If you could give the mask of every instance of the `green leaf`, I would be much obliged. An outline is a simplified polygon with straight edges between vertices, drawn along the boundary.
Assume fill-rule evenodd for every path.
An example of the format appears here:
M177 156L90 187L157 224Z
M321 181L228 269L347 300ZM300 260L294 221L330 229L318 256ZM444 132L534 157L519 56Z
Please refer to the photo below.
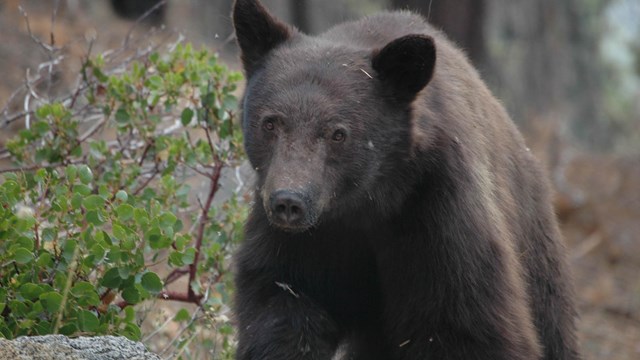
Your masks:
M126 221L134 217L134 209L131 205L127 204L120 204L116 209L116 213L120 221Z
M119 240L120 241L122 241L127 238L127 234L125 229L121 226L117 224L113 224L112 227L112 229L113 237Z
M18 248L14 251L12 260L13 259L16 263L23 265L21 264L26 264L34 260L34 257L33 252L25 248Z
M46 310L51 314L55 313L60 310L60 306L63 298L61 294L51 291L53 292L48 292L39 296L40 300L43 304Z
M68 239L65 243L63 247L63 250L62 255L69 264L72 261L74 254L78 245L77 241L72 239Z
M11 180L6 180L2 186L7 193L7 195L11 195L15 197L17 197L21 195L21 191L22 191L21 187L18 183L17 181Z
M96 226L98 226L102 225L105 221L100 211L91 210L93 211L88 211L86 214L86 218L87 222Z
M170 246L172 242L170 237L163 235L159 228L154 227L145 233L145 238L148 242L150 247L153 249L162 249L166 248Z
M175 223L177 221L177 217L173 214L169 212L164 212L166 213L161 214L159 218L160 225L163 229L164 228L172 227Z
M79 306L86 307L92 307L99 306L101 303L100 297L98 296L97 292L93 291L87 293L83 296L78 299L77 301Z
M74 165L70 165L65 168L65 174L69 182L72 183L76 179L77 173L77 167Z
M132 304L136 304L140 302L141 298L140 293L136 287L135 286L131 286L126 288L122 291L122 297L127 303Z
M83 199L83 206L88 210L96 210L104 207L105 201L105 199L98 195L90 195Z
M125 267L119 267L118 269L119 275L122 279L126 279L125 280L129 278L131 274L131 268L128 266L123 266Z
M73 210L76 210L80 209L81 205L82 205L83 195L79 194L74 194L72 197L71 202L71 206Z
M143 288L153 294L159 293L163 288L163 284L158 275L152 272L147 272L142 276L141 280L141 284Z
M91 170L88 166L83 164L78 166L78 174L80 179L82 183L87 184L91 183L93 179L93 174Z
M26 300L24 301L13 300L9 302L9 307L11 311L13 316L15 316L22 317L27 315L29 311L29 307L28 303L32 303Z
M193 110L189 108L186 108L182 111L181 116L181 121L183 126L187 126L190 124L194 114Z
M124 321L127 322L131 322L135 321L135 311L134 307L129 305L124 308L125 318L124 316Z
M34 131L41 136L43 135L50 130L50 125L45 121L38 121L33 124L33 131Z
M231 95L228 95L224 97L223 102L223 107L227 110L236 110L238 106L238 102L236 97Z
M190 238L186 235L179 235L175 237L175 242L174 242L176 250L180 251L184 250L184 249L189 242L190 242Z
M79 297L86 296L91 293L95 291L94 286L90 283L85 281L81 281L77 283L71 288L70 292L73 296L77 298Z
M119 274L119 272L117 268L112 268L105 272L105 273L102 278L101 282L100 282L102 286L113 289L118 288L122 281L122 279Z
M154 75L150 77L149 78L146 85L152 90L158 90L162 88L163 83L162 78L158 75Z
M56 272L54 276L54 282L53 286L56 288L60 289L65 287L66 286L67 278L67 273L65 272Z
M116 112L115 117L116 121L120 124L125 124L131 121L131 117L130 115L125 108L121 107Z
M187 265L190 265L194 263L196 255L196 249L194 248L189 248L185 250L183 255L182 258L183 263Z
M123 202L126 202L128 198L128 196L127 192L123 190L120 190L116 193L115 198Z
M94 332L98 328L99 324L99 320L93 312L85 310L81 310L78 314L78 326L80 330L90 332Z
M90 248L89 253L94 256L94 264L101 262L104 257L106 253L106 249L101 245L99 244L95 244Z
M77 184L73 186L72 191L75 195L87 196L91 194L92 190L90 187L84 184Z
M53 266L53 259L50 253L46 252L42 252L39 256L36 262L37 266L43 269L47 269Z
M175 267L179 267L184 265L183 256L183 254L177 251L173 252L169 255L169 265Z
M46 104L42 106L38 108L37 108L35 113L38 118L40 119L44 119L51 114L51 106L50 104Z
M135 208L133 217L134 215L135 222L139 225L147 225L149 222L149 218L148 214L145 209Z
M76 325L77 324L71 323L67 324L63 325L65 326L60 327L59 332L60 334L68 336L72 335L77 332L78 329Z
M190 320L191 316L189 312L185 309L183 308L178 311L174 317L174 321L178 322L182 322Z
M136 248L136 243L133 239L129 238L125 238L121 243L121 246L122 250L126 251L130 251Z
M30 238L25 236L21 236L16 239L14 245L19 245L19 247L25 248L31 252L34 248L34 241Z
M136 324L132 323L127 323L124 330L122 331L121 335L122 335L133 341L139 341L141 338L141 331L139 327Z
M99 81L103 83L108 81L108 77L102 72L100 68L94 67L92 71L94 75Z
M18 291L21 296L28 300L32 301L39 298L40 295L43 291L43 289L39 286L35 284L31 283L26 283L21 286L20 287Z

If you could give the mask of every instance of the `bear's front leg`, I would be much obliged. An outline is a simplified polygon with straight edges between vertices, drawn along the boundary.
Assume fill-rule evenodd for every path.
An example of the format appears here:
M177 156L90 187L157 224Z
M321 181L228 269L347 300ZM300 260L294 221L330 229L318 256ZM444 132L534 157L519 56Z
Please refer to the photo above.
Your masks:
M278 289L275 294L270 291L265 291L272 294L268 299L263 298L264 293L238 289L236 301L238 308L237 314L239 343L236 358L240 360L330 360L336 351L339 339L338 327L326 311L315 304L313 300L298 292L285 283L274 282L273 287Z

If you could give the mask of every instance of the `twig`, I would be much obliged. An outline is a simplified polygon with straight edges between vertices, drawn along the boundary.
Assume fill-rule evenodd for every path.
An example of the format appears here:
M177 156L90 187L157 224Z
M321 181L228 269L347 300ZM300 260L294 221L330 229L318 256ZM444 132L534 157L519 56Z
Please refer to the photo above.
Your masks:
M189 273L189 268L176 268L168 275L167 276L164 281L165 286L170 284L174 282L183 276Z
M55 2L53 8L51 19L50 38L50 45L53 47L55 45L55 41L54 30L57 14L59 6L59 0L55 0Z
M152 138L150 141L147 141L146 145L140 158L138 165L141 166L143 165L145 159L148 152L152 145L153 145L154 141Z
M198 306L192 315L188 323L184 325L184 326L176 335L172 340L160 353L160 355L165 354L176 340L181 338L183 333L197 320L198 315L201 310L202 312L202 306ZM205 303L208 299L210 295L210 291L211 287L209 286L206 291L202 299L202 303Z
M108 119L107 117L103 117L100 121L97 122L90 128L77 139L78 143L80 144L84 142L89 138L94 135L97 131L105 125Z
M157 163L156 163L153 171L149 177L135 190L131 193L134 195L138 195L144 188L146 188L149 183L158 175L160 171L158 168Z
M212 177L210 176L212 175L205 172L187 164L183 165L190 169L199 174L208 178Z
M598 246L602 241L602 237L596 232L590 236L584 241L579 244L572 252L572 258L575 260L582 258Z
M153 331L148 335L144 337L141 341L143 343L147 342L150 339L158 333L168 325L174 318L169 316L165 322L161 325L159 326Z
M25 125L26 129L30 129L30 116L29 107L31 94L29 93L25 96L24 103L24 108L26 116L25 119Z

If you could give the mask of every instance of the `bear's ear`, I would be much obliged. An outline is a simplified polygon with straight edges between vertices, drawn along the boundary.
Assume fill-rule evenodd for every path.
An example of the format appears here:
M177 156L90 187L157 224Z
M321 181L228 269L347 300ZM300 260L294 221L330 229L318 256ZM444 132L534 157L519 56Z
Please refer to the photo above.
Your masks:
M281 22L271 15L263 5L258 0L236 0L234 6L232 17L237 39L241 52L241 57L247 76L250 77L253 72L267 53L277 46L291 37L292 30L288 26Z
M436 51L433 38L425 35L407 35L394 40L381 49L374 51L372 59L372 67L377 73L378 78L382 81L387 91L400 102L410 102L415 99L417 93L425 87L431 79L434 71L436 59Z

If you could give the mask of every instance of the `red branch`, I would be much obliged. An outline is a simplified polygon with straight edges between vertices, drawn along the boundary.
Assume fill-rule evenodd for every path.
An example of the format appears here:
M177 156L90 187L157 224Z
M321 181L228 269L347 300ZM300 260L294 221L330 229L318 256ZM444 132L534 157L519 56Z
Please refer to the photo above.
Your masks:
M34 247L35 253L37 254L40 248L40 245L39 228L37 220L34 225L35 240Z
M199 305L204 295L195 295L187 294L179 292L171 291L163 291L157 294L157 298L164 300L191 303ZM127 305L132 305L125 301L121 301L116 304L120 309L124 309Z
M224 163L218 160L214 166L213 172L210 176L211 184L208 195L200 216L196 238L196 242L195 246L196 252L194 262L190 265L188 269L175 269L165 278L165 285L171 284L188 272L189 280L187 286L187 292L163 291L158 294L157 298L165 300L184 302L199 305L203 297L203 294L196 294L193 289L191 284L196 278L198 264L206 226L210 219L209 214L213 200L219 188L219 181ZM130 304L125 301L121 301L116 304L122 309Z
M196 240L195 248L196 252L194 262L189 267L189 281L187 285L189 297L196 296L191 285L195 279L201 250L202 243L206 226L210 219L209 216L209 212L214 198L219 188L219 180L222 168L222 162L218 160L215 164L213 172L210 179L211 183L208 196L201 213Z

